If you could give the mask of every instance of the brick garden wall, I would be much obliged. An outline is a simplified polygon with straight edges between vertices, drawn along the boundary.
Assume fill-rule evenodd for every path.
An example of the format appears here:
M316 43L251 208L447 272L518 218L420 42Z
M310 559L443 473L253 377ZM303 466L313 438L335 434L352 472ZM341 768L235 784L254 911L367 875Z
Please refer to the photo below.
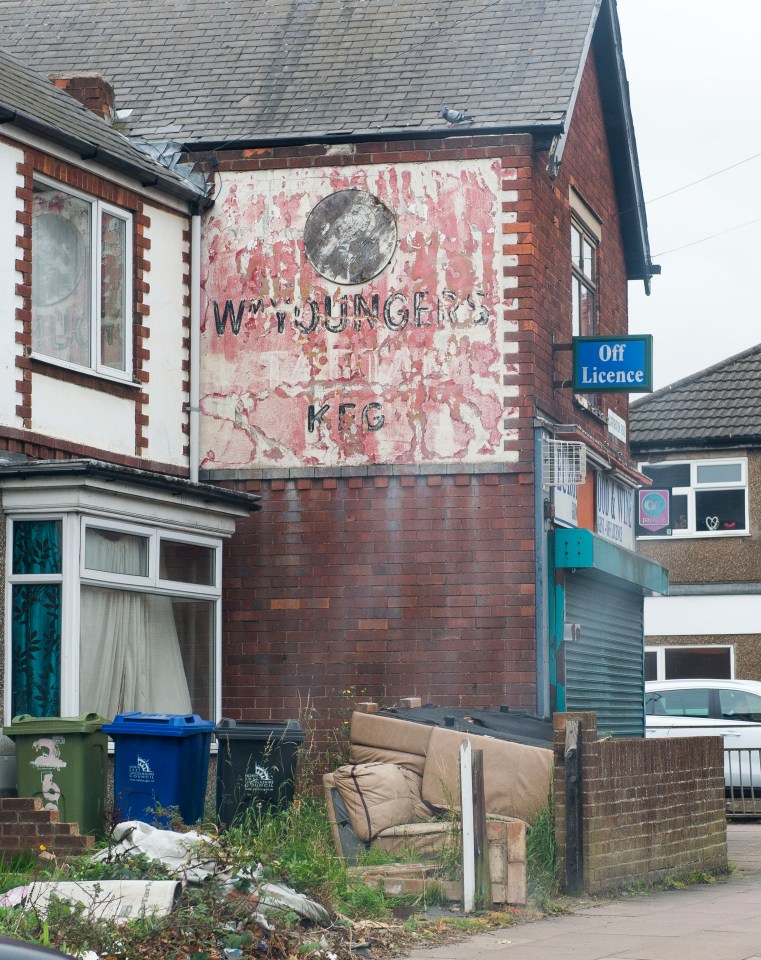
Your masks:
M582 784L584 888L588 893L609 892L638 882L650 884L666 876L679 876L695 871L724 870L727 866L726 826L722 740L715 737L597 740L595 713L567 713L554 716L554 785L557 855L561 864L565 857L565 719L580 719L582 727Z
M27 851L37 854L43 845L48 853L59 856L68 856L81 853L94 847L94 837L87 835L81 835L77 824L60 822L58 811L43 809L41 800L33 798L0 798L0 863L4 851L12 852Z

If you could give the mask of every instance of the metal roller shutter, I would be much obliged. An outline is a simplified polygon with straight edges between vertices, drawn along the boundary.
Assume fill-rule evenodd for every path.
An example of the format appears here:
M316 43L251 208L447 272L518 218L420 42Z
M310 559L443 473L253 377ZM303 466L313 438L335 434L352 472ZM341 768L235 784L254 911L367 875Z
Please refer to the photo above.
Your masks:
M565 644L565 689L567 710L594 710L597 714L597 731L600 738L609 732L617 737L640 737L644 735L643 598L637 591L615 589L610 583L591 576L575 573L567 576L565 595L565 622L580 624L580 638Z

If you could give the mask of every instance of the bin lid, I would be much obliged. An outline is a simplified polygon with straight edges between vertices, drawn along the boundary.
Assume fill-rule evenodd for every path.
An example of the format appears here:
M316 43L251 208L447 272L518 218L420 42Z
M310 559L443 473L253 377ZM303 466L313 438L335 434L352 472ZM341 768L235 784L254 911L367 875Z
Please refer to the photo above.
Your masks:
M140 735L174 737L190 736L214 731L215 722L206 720L195 714L167 714L130 712L117 715L111 723L103 725L103 730L113 738L123 735Z
M27 714L19 715L13 718L11 724L4 728L4 733L11 738L20 735L75 734L80 733L84 734L100 732L105 719L95 713L89 713L74 717L33 717Z
M282 722L239 722L233 719L223 719L215 726L215 734L219 737L230 739L241 739L259 741L280 741L300 743L304 740L305 734L298 720L292 719Z

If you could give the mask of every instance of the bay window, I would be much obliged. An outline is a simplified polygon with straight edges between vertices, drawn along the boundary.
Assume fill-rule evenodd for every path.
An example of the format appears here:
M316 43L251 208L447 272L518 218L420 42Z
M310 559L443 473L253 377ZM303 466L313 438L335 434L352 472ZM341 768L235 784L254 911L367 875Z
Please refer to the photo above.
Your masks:
M73 368L84 368L112 378L132 380L132 218L129 212L43 178L34 180L32 211L32 349L34 354Z
M34 716L76 715L93 712L110 720L119 712L196 713L213 720L217 714L219 605L221 590L221 541L178 530L73 513L9 520L11 618L10 622L10 677L6 692L11 714L28 713Z

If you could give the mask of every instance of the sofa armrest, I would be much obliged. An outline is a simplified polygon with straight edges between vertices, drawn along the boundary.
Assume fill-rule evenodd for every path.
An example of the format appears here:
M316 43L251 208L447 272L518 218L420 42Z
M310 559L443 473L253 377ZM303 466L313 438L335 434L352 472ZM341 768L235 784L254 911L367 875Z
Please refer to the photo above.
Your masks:
M352 864L358 861L368 846L353 831L347 809L341 796L335 785L335 779L333 773L323 774L323 788L325 797L327 814L337 855Z

